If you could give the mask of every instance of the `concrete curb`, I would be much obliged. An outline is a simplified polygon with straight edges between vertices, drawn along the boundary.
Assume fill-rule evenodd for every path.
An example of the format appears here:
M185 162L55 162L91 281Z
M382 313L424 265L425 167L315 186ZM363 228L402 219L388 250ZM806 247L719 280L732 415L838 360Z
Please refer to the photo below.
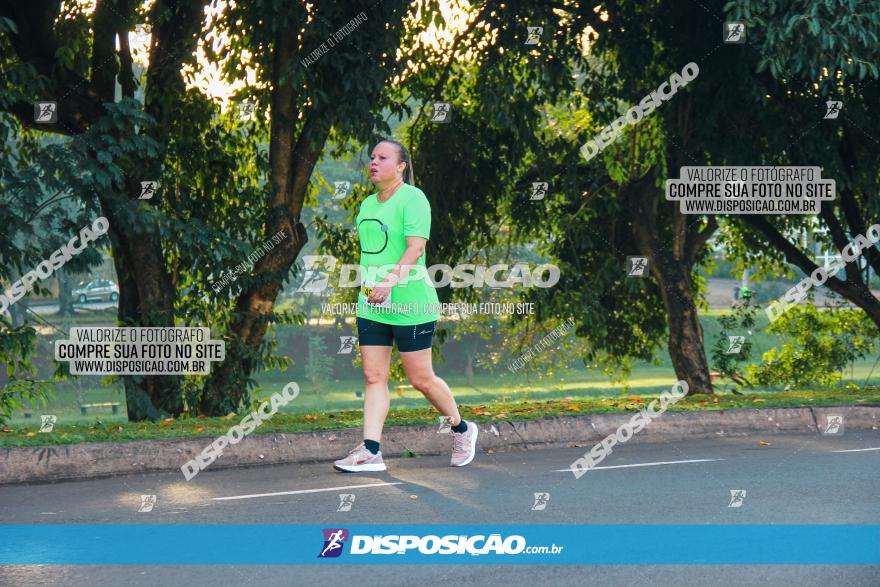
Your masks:
M180 467L214 441L214 436L183 439L88 443L42 447L0 448L0 484L44 482L174 470L184 480ZM628 442L659 442L697 438L746 436L759 433L762 437L785 433L820 433L827 428L827 416L843 415L844 430L880 430L880 406L840 406L836 407L753 409L695 412L668 412L650 423ZM480 424L479 450L495 452L540 449L574 444L583 445L586 451L632 417L630 413L551 417L539 420L500 421ZM252 465L315 462L326 462L343 456L363 439L360 428L296 433L253 434L224 450L223 455L208 467L207 471ZM407 450L419 455L437 455L450 453L451 437L436 433L437 425L386 428L382 441L383 454L394 458Z

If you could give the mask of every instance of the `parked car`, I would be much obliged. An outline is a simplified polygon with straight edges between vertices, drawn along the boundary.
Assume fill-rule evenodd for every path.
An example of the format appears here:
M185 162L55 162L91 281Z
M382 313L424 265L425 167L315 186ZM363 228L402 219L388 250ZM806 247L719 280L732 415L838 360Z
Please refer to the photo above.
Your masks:
M113 281L104 279L97 279L91 281L83 287L77 288L72 291L72 297L81 304L92 300L102 300L117 301L119 296L119 291L118 287Z

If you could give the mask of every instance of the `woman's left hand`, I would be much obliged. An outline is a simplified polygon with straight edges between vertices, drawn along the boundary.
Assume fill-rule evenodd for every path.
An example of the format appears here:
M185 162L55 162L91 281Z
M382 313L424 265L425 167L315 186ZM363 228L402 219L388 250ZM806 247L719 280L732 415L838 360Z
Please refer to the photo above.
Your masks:
M392 286L396 283L397 279L390 279L386 278L380 283L374 287L368 300L369 303L382 303L387 299L390 294Z

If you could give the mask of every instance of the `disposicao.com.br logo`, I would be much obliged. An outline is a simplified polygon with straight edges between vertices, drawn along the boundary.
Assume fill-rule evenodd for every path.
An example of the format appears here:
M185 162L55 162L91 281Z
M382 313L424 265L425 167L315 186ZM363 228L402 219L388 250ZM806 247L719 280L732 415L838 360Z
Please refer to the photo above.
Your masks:
M303 256L304 270L302 282L297 288L297 292L312 293L321 293L330 288L330 277L339 267L336 287L343 288L359 287L366 282L379 282L399 266L401 275L394 287L406 287L409 282L424 282L435 288L449 287L454 288L476 287L511 288L518 286L526 288L536 287L546 289L554 286L560 281L560 268L552 264L540 264L533 267L529 263L519 262L512 265L501 263L489 266L477 264L460 264L453 267L443 264L436 264L429 267L422 265L403 265L391 264L363 267L358 264L346 264L338 265L336 257L328 255ZM500 273L502 278L496 279Z
M323 547L317 558L339 557L343 550L345 542L350 538L350 555L383 555L406 554L412 550L424 555L468 555L476 556L492 554L501 555L534 554L560 554L565 546L528 546L524 537L516 534L505 537L497 533L472 535L349 535L349 530L342 528L323 529Z

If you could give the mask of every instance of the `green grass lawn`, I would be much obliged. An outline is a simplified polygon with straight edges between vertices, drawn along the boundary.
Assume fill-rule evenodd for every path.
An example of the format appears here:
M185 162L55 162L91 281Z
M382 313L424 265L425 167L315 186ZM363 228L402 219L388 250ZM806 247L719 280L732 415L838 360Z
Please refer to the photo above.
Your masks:
M622 385L615 386L599 375L592 375L585 372L577 372L554 381L531 381L507 373L497 376L481 374L475 375L473 385L468 387L464 377L453 376L444 378L450 386L458 402L464 404L480 404L496 402L543 401L572 396L615 396L625 391ZM125 422L125 399L121 389L94 386L82 388L81 393L84 403L121 402L120 415L112 416L110 408L89 409L88 416L81 416L73 385L61 383L55 385L55 398L51 399L47 407L31 410L31 418L25 418L23 412L15 412L9 426L15 427L39 421L39 414L55 414L59 423L92 423L97 417L106 422ZM286 411L305 414L362 408L363 398L356 395L363 392L363 378L330 382L317 386L298 380L302 392L295 401L288 405ZM635 373L630 381L630 389L648 392L669 389L675 377L669 368L647 365ZM393 408L415 408L424 406L426 401L421 393L408 385L400 387L392 383L390 387ZM263 396L279 391L289 380L278 376L259 380Z
M56 425L51 433L38 433L39 423L0 432L0 447L42 446L86 442L119 441L170 438L201 437L208 443L218 436L224 434L245 416L241 414L218 418L186 418L161 422L113 422L106 418L100 418L89 423L68 423ZM492 402L462 405L461 410L463 417L486 425L496 421L537 419L552 416L579 415L591 413L619 413L634 412L658 395L637 393L624 397L589 396L539 401ZM689 411L781 407L852 405L880 405L880 387L850 390L758 393L745 395L718 394L711 396L687 397L670 406L670 411ZM363 425L361 409L306 414L283 410L256 429L256 433L295 432L325 429L359 428ZM439 413L423 401L418 407L405 406L402 401L394 401L385 426L438 424Z
M530 381L507 373L495 376L482 374L475 375L473 385L467 385L464 377L445 377L459 404L466 406L490 404L509 404L519 402L543 402L567 398L588 399L611 399L629 395L655 395L670 388L676 377L670 367L643 364L637 366L627 384L613 384L601 375L579 371L569 375L563 375L553 381ZM59 424L88 424L98 420L108 423L127 423L124 394L120 390L104 387L82 388L81 393L84 403L117 402L121 404L118 415L112 415L110 408L89 408L87 417L81 415L73 387L68 382L57 385L55 397L46 408L31 410L32 418L25 418L23 412L16 412L8 425L12 428L39 426L39 414L52 414L57 416ZM361 409L364 399L356 395L363 390L363 379L327 382L319 387L300 381L301 392L298 398L283 410L291 414L318 414ZM391 392L392 409L420 409L429 404L422 394L408 385L396 385L392 383L389 387ZM279 391L290 379L271 378L260 381L263 396ZM861 385L874 362L865 361L854 368L855 380L850 380L848 370L844 381L854 381ZM758 389L746 393L779 394L779 390ZM871 383L880 385L880 374L876 369Z
M458 402L464 406L552 401L567 398L611 398L632 394L655 394L669 388L676 379L667 352L661 352L659 365L638 362L626 384L613 384L604 375L580 370L551 379L526 376L523 370L514 375L505 370L496 375L477 373L469 386L463 376L444 375ZM8 425L14 429L39 426L40 414L57 415L59 425L90 425L97 419L107 424L121 424L127 422L124 394L120 384L113 387L103 385L100 377L84 377L76 382L59 382L54 385L55 395L46 407L29 410L31 417L26 419L24 411L15 412ZM300 379L301 395L284 410L293 415L332 413L361 409L363 399L356 394L363 390L363 381L353 368L353 379L332 381L316 386ZM853 368L844 372L843 384L880 385L880 367L875 356L856 362ZM398 389L391 383L392 410L423 410L427 404L422 394L408 386ZM753 362L759 362L761 353L779 344L778 337L766 333L767 317L760 311L750 337L754 345ZM257 377L263 396L279 390L294 378L278 370ZM707 352L721 331L715 317L730 311L714 310L701 314ZM87 416L81 416L76 393L78 387L84 403L120 402L119 414L114 416L108 408L89 409ZM754 392L779 392L779 389L757 388Z

